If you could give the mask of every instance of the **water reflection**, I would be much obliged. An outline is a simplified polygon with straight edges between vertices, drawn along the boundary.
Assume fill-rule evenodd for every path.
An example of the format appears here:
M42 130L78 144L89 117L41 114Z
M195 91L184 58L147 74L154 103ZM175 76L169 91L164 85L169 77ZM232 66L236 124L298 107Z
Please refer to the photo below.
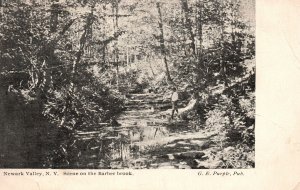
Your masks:
M119 127L107 127L93 133L91 131L87 134L82 133L77 136L76 142L76 146L79 153L77 157L71 165L81 168L97 168L101 169L116 168L153 168L157 167L157 161L153 161L160 155L167 154L162 148L170 141L170 138L180 132L190 132L184 128L174 125L170 126L163 123L150 122L144 121L138 121L135 126ZM167 163L172 165L171 161ZM169 147L173 147L172 143ZM167 165L164 162L162 165Z

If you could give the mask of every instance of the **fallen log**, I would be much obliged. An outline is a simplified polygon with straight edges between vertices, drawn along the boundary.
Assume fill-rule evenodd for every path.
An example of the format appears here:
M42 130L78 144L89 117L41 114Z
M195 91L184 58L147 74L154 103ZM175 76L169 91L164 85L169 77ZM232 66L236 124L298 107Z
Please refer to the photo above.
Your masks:
M196 106L198 102L197 99L191 99L187 106L184 108L182 108L178 110L178 114L181 116L186 114L193 110Z
M179 108L178 110L178 114L180 117L185 115L189 113L190 111L194 110L197 104L198 104L198 100L196 99L191 99L186 107L183 108ZM163 112L162 111L162 115L170 115L172 113L172 109L169 109Z

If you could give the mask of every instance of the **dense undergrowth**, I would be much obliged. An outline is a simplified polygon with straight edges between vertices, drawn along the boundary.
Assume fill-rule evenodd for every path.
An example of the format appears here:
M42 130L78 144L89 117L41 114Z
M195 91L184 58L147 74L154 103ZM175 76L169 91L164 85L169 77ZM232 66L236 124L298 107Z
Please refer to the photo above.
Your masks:
M255 73L254 69L255 55L255 40L253 28L243 19L240 2L210 0L201 4L184 0L159 2L147 1L121 1L117 0L77 1L27 1L25 2L13 0L1 7L0 18L0 80L1 100L0 167L68 167L77 158L80 151L87 148L86 144L75 147L74 132L100 126L99 123L107 123L116 122L115 117L124 110L124 95L131 93L143 93L147 91L165 95L169 93L171 87L177 87L180 93L180 101L187 104L192 97L197 99L197 105L183 116L190 124L214 135L209 160L216 163L215 168L243 168L254 167L255 127ZM117 10L122 10L133 17L125 17L124 22L118 22Z
M180 102L185 102L185 106L191 98L191 95L196 92L198 99L197 105L187 113L181 116L184 120L188 121L189 125L205 133L212 135L211 142L211 146L207 149L209 155L207 167L220 168L251 168L255 167L255 101L255 74L251 73L245 77L241 82L235 82L230 86L224 89L224 85L208 86L206 90L195 90L192 86L188 88L183 88L179 85ZM161 92L172 90L169 85L165 84L165 87L157 89Z
M75 131L89 128L104 122L108 123L123 110L124 101L120 93L116 91L111 87L106 85L102 78L94 74L92 70L93 66L101 67L102 62L95 63L86 51L87 44L92 42L90 29L94 15L89 11L85 13L79 13L73 18L70 12L58 13L48 12L40 8L39 4L30 5L23 3L12 2L5 5L4 11L1 15L0 45L1 50L0 59L0 81L1 97L0 134L1 144L0 148L1 156L0 167L59 167L61 162L65 164L72 158L71 144ZM106 43L113 41L107 36L103 37L109 38ZM74 7L82 7L75 2ZM72 37L75 33L79 33L76 38ZM71 46L78 42L79 46ZM58 6L54 2L52 6ZM60 20L57 19L60 14Z
M205 114L206 119L204 125L205 130L216 134L212 139L216 146L214 151L216 155L212 155L212 160L221 160L222 164L221 167L228 168L250 168L254 167L255 133L255 100L254 91L255 87L253 82L254 76L250 76L245 83L239 83L232 86L230 90L225 90L224 94L220 95L217 99L212 98L202 109L210 109Z

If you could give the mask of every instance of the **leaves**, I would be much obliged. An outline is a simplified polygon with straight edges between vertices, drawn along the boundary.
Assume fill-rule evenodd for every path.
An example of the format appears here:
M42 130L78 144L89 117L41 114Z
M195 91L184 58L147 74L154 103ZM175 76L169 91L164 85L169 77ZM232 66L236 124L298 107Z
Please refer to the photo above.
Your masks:
M167 91L168 84L161 60L168 64L171 76L175 84L189 94L196 94L200 102L198 109L192 111L188 118L198 125L205 125L207 130L218 132L217 144L221 147L231 146L225 150L227 155L226 160L234 166L238 166L239 153L246 149L252 155L254 140L254 103L255 77L254 73L255 43L254 33L241 15L239 1L220 0L197 1L159 1L159 12L157 8L157 1L149 0L84 0L51 2L30 0L25 3L12 2L4 6L3 21L0 25L0 43L1 47L0 62L0 81L3 89L16 89L26 104L38 102L39 112L53 126L70 130L87 128L109 120L121 111L124 103L120 93L139 92L151 85L163 92ZM68 151L64 145L60 150L63 154ZM234 145L241 144L242 148ZM183 86L188 86L188 90Z

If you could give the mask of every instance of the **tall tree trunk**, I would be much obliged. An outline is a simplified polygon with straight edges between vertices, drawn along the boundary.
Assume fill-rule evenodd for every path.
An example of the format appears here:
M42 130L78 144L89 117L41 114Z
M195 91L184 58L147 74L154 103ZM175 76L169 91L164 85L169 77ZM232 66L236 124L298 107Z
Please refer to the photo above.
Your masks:
M224 82L225 87L227 87L228 86L227 77L226 64L224 60L224 45L225 41L224 43L225 38L224 40L225 29L225 25L224 21L225 22L222 16L221 15L223 14L221 14L223 10L220 10L221 13L220 14L221 31L221 37L220 44L221 50L220 61L222 77ZM221 8L224 9L224 7Z
M161 52L163 56L164 64L165 64L167 80L171 82L172 82L172 78L171 78L168 65L167 61L166 50L164 38L163 21L162 16L160 4L158 1L156 4L159 16L159 28L161 33L160 36L160 42Z
M73 67L73 71L74 75L73 76L73 81L77 71L77 67L81 60L81 58L84 53L85 47L86 49L86 44L87 40L91 38L91 29L94 21L93 14L93 10L94 6L92 6L91 11L91 13L87 16L86 23L85 28L84 26L84 31L80 39L80 43L79 50L76 55L76 59Z
M46 54L43 58L43 62L42 67L43 71L42 76L43 80L41 82L43 83L39 85L41 89L41 91L40 95L42 95L48 92L50 88L51 81L51 72L48 68L50 65L50 67L53 66L54 61L55 57L54 53L55 49L53 45L52 47L51 45L47 47L46 48L44 53ZM59 13L59 6L58 2L54 1L51 6L50 13L50 34L52 35L56 33L57 32Z
M76 58L74 62L73 61L72 75L69 93L68 94L66 99L66 103L63 109L63 115L60 127L65 127L67 126L64 126L68 112L72 109L72 100L71 93L72 95L75 91L76 86L77 68L79 63L80 63L82 55L84 54L84 50L86 46L87 39L89 38L91 34L90 35L91 30L90 29L93 23L93 6L91 12L87 17L86 22L85 28L84 26L84 31L80 39L80 43L78 52L76 54ZM72 130L72 129L67 127L68 129Z
M181 0L181 4L184 14L186 25L187 28L190 36L192 52L195 56L196 51L195 36L195 35L192 30L192 24L190 18L189 9L187 0Z
M198 12L197 27L199 42L199 49L197 53L198 57L197 56L198 62L198 67L197 80L197 84L200 84L201 80L205 79L204 65L203 58L203 16L202 9L203 4L202 0L198 0L197 5L198 3Z
M199 1L198 4L199 8L198 17L198 29L199 45L199 50L198 55L200 63L201 63L203 56L203 21L202 16L203 18L202 9L203 4L202 0L197 0Z
M114 21L113 23L114 33L117 33L118 29L118 20L119 14L118 16L119 8L119 2L117 1L113 1L112 6L113 15ZM118 44L118 40L117 38L114 44L114 54L116 66L116 77L117 87L119 90L119 55Z

